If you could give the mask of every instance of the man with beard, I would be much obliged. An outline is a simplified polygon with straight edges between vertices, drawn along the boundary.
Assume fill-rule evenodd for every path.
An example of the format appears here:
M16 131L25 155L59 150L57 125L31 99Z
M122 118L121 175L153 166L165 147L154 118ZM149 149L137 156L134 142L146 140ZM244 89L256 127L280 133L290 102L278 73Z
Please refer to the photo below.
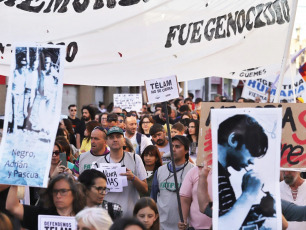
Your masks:
M89 105L85 106L83 106L81 110L82 114L81 124L79 126L75 131L76 135L76 142L77 146L75 147L80 148L81 146L81 144L84 137L84 132L86 128L85 124L92 120L94 120L95 116L95 112L93 108Z
M284 171L282 172L284 179L280 184L280 186L281 198L288 201L298 205L306 205L306 184L301 176L299 171ZM306 222L297 222L289 221L288 224L288 228L289 230L298 229L306 229Z
M154 124L150 129L150 134L152 138L153 143L157 146L161 154L163 164L165 164L171 161L171 157L169 141L166 138L166 134L165 130L161 124Z
M135 116L128 115L125 119L125 124L126 130L124 134L124 136L130 140L134 148L136 154L141 155L143 151L147 146L152 144L151 140L146 136L143 134L137 132L137 121Z

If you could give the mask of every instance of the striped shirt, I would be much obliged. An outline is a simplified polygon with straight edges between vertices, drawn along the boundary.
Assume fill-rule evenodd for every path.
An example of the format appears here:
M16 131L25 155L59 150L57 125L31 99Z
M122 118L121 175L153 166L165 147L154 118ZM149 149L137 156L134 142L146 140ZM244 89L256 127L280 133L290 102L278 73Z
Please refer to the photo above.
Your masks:
M225 168L218 162L218 182L219 202L219 216L221 216L227 213L232 207L235 204L236 200L235 194L231 185L229 178L230 174L227 169L223 169Z

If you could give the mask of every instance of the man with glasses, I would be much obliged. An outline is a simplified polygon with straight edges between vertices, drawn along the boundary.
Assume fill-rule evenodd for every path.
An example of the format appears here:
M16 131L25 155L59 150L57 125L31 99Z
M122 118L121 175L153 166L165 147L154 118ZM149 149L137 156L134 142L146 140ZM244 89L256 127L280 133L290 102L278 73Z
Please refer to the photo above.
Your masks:
M144 150L148 145L152 145L152 143L150 139L145 135L137 132L137 122L136 117L129 113L125 119L125 124L126 130L124 136L130 140L134 148L136 154L141 155Z
M72 104L68 106L68 111L69 113L68 118L72 123L73 128L76 135L76 147L79 148L80 148L81 144L81 135L83 138L84 132L84 130L82 134L81 131L81 127L85 127L85 123L78 118L76 117L77 111L77 106L74 104Z
M160 166L155 172L152 185L151 196L157 203L159 213L161 229L173 230L177 230L177 224L180 220L178 210L178 205L175 184L173 172L173 166L171 161L167 165ZM195 166L188 161L189 157L189 148L190 142L185 136L177 135L172 138L173 150L173 155L176 169L177 173L178 184L178 188L180 188L185 176L190 169Z
M107 180L105 174L100 171L93 169L89 169L87 170L86 170L79 176L78 181L84 185L86 192L86 203L87 207L101 207L107 210L113 221L116 219L121 217L122 213L121 206L115 203L108 202L104 199L105 195L111 190L107 187Z
M122 192L109 192L105 197L106 201L118 203L122 208L124 217L132 217L133 211L134 206L140 197L138 192L144 193L148 191L148 186L146 180L146 171L142 161L139 155L132 153L123 151L123 131L118 127L113 127L108 130L107 135L107 144L110 149L110 153L102 157L101 163L120 163L122 167L126 167L126 173L120 174L127 177L128 185L124 187Z
M75 167L74 165L73 172L78 175L82 173L85 169L90 169L93 163L94 163L98 164L102 162L103 155L107 154L110 152L109 151L106 147L106 135L105 131L102 127L98 126L96 127L95 127L91 133L91 150L87 152L81 154L75 162Z

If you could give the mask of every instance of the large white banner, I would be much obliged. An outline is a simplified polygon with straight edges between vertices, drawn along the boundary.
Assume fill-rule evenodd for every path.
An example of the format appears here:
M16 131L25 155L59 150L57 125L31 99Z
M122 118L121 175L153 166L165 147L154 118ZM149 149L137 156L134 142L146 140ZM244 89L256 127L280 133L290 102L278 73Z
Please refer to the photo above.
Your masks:
M63 83L64 47L52 45L44 46L39 46L32 45L14 47L13 58L6 99L4 130L0 150L0 184L27 185L37 187L47 187L49 176L49 171L51 164L53 146L59 122L60 116L62 97Z
M294 18L291 7L294 0L213 0L109 0L105 1L101 0L64 0L37 1L19 0L5 0L0 2L0 26L1 30L0 47L0 74L8 76L11 51L11 44L15 42L64 43L67 47L65 76L64 83L89 85L124 86L143 85L144 80L159 78L165 76L176 75L180 81L213 76L233 78L238 75L240 79L246 79L270 76L270 66L280 69L289 24Z

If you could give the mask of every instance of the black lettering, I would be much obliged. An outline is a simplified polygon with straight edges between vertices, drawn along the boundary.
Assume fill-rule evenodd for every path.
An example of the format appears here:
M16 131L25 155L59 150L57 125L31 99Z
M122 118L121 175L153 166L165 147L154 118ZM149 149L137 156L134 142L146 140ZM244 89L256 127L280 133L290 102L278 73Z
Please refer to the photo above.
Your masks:
M74 8L74 9L77 13L81 13L86 10L89 4L89 0L84 0L82 4L81 5L80 0L74 0L73 4L72 4Z
M198 28L199 23L202 27L203 23L203 19L202 21L195 22L193 25L193 30L191 38L190 43L197 43L201 41L201 34L199 34L200 28L199 26Z
M10 7L14 6L15 5L15 1L17 0L8 0L4 2L4 4Z
M250 31L253 27L253 23L254 22L250 23L250 13L252 12L255 18L256 15L255 8L256 7L252 7L247 11L246 18L246 29Z
M269 2L265 4L266 9L264 10L263 14L267 22L267 25L273 25L275 22L275 14L272 8L270 7L272 7L272 3L270 2ZM271 21L269 17L267 14L267 10L268 10L272 17Z
M245 25L245 11L243 10L241 10L238 15L237 21L238 31L240 33L242 33Z
M122 6L128 6L136 4L140 2L140 0L120 0L118 4Z
M292 131L294 132L296 131L296 127L293 116L292 112L291 107L287 107L282 121L282 128L284 128L287 122L289 122L291 126Z
M71 62L73 61L78 51L78 46L76 42L72 42L67 46L66 61Z
M39 13L40 11L43 7L45 3L44 0L40 5L36 6L31 6L31 2L34 0L26 0L22 2L21 3L16 5L16 7L22 10L35 13Z
M94 10L99 9L103 7L104 7L104 5L103 0L96 0L94 4L93 9L96 9Z
M208 28L211 23L215 24L216 20L216 18L211 18L207 23L205 27L204 34L205 38L209 41L211 41L214 36L215 28L212 28L209 30L210 34L208 32Z
M186 26L186 24L182 24L180 29L180 33L179 36L178 41L180 45L185 45L187 43L189 36L191 27L193 24L194 23L190 23L188 27L188 31L187 35L185 39L183 39L184 29Z
M116 0L107 0L107 7L111 9L115 7L116 5Z
M277 18L276 22L279 24L284 24L285 22L283 18L283 17L280 4L279 5L279 0L277 0L273 2L273 7L276 14L276 18Z
M281 155L282 157L284 153L288 148L289 150L287 157L287 160L289 164L294 165L298 164L300 161L298 160L294 161L291 159L292 157L296 158L297 156L301 156L303 154L304 150L304 148L303 147L298 145L299 146L295 146L293 147L290 143L289 145L285 144L284 144L281 151Z
M287 0L282 0L281 3L283 11L283 14L285 19L289 24L290 20L290 10L289 5Z
M165 43L165 48L168 48L172 46L171 41L172 40L175 38L176 32L175 30L179 30L180 28L180 26L178 25L174 26L172 26L169 28L169 32L167 38L166 45Z
M266 26L266 22L265 24L260 18L261 13L262 14L264 6L263 4L260 4L256 6L257 14L256 18L255 19L255 23L254 28L258 28Z
M236 28L237 28L236 24L237 16L239 11L236 11L235 14L235 19L233 19L232 13L230 13L228 14L227 27L227 37L230 37L231 34L230 33L229 27L231 27L234 33L235 36L236 34Z
M1 44L3 43L0 43L0 51L3 55L5 47Z
M217 17L216 28L215 39L224 38L226 37L225 33L226 34L224 27L223 29L223 24L222 20L226 20L227 15L226 17L226 15L222 15L222 16Z

